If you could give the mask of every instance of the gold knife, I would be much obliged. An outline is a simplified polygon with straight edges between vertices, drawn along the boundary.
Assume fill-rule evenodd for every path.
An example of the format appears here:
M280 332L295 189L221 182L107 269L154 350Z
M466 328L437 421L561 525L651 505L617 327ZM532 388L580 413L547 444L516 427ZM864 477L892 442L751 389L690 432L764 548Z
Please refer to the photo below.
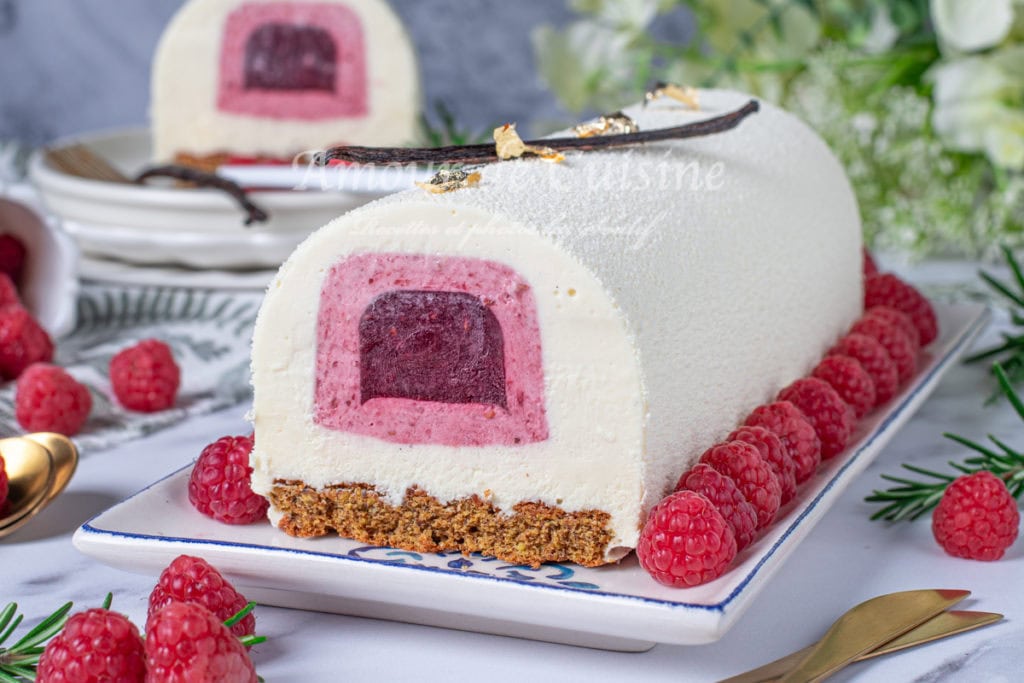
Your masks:
M923 624L872 651L857 657L854 661L859 662L931 642L998 622L1004 617L1000 613L950 610L939 614ZM778 680L810 653L813 645L734 677L727 679L727 683L772 683Z
M967 597L970 591L925 589L888 594L868 600L852 608L839 618L819 641L806 650L790 669L785 671L792 681L808 681L821 680L851 661L902 635ZM742 674L721 683L746 683L757 679Z
M970 591L937 589L895 593L866 601L840 617L806 656L781 679L782 683L818 683L860 656L903 634L964 599Z

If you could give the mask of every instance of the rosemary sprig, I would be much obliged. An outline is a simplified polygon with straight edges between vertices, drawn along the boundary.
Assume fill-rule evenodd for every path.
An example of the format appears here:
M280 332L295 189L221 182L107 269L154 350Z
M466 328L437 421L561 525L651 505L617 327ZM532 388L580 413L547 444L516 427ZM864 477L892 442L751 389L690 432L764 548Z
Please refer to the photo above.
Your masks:
M245 606L232 616L224 621L224 626L229 629L252 612L256 605L256 602L248 602ZM248 635L238 637L241 643L247 647L261 643L267 640L266 636Z
M39 660L44 651L47 641L62 630L69 617L73 602L67 602L32 629L13 645L9 647L2 647L22 622L24 616L18 613L17 603L11 602L0 613L0 683L21 683L35 680ZM250 602L223 623L229 629L250 614L256 606L256 602ZM267 641L266 636L247 635L238 638L242 645L249 647ZM102 604L102 609L110 609L113 595L108 592Z
M965 363L974 363L991 360L998 362L1013 385L1024 383L1024 328L1024 312L1024 270L1010 248L1004 245L1001 249L1006 262L1012 273L1012 281L1003 281L983 270L979 272L980 278L997 294L1010 304L1010 319L1013 325L1018 328L1018 333L1002 333L1002 342L977 352L966 358ZM998 397L999 391L993 397Z
M63 628L73 603L67 602L33 628L10 647L2 647L22 622L24 616L18 613L17 603L8 603L0 613L0 680L4 683L18 683L25 680L35 680L36 667L48 640Z
M945 437L970 449L977 454L966 458L960 463L950 461L948 465L956 471L950 475L907 464L901 465L905 470L924 476L925 480L910 479L883 474L882 478L897 485L885 490L876 490L864 500L884 505L871 516L872 520L900 521L917 519L937 505L947 487L958 476L986 470L1001 478L1014 498L1019 498L1024 489L1024 454L993 435L987 435L992 446L984 445L955 434L945 433ZM993 370L1002 391L1020 418L1024 422L1024 402L1014 389L1009 377L1000 363L994 363Z

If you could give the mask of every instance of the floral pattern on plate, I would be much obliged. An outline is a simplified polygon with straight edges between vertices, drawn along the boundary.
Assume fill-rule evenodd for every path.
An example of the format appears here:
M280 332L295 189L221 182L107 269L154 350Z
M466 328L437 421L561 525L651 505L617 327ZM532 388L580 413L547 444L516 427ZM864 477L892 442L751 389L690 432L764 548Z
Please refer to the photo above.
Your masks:
M496 558L483 556L477 553L467 556L457 553L419 553L374 546L364 546L348 551L347 556L362 560L368 560L394 564L412 565L427 568L450 570L465 574L474 574L491 576L518 581L596 591L601 589L599 585L590 582L575 580L576 570L568 565L553 563L546 563L537 568L526 565L511 565L503 563Z

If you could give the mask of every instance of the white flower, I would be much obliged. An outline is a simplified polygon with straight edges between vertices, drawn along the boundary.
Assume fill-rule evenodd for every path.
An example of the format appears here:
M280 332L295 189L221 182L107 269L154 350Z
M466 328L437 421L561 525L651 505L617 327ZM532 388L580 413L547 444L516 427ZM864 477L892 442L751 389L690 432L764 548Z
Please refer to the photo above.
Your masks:
M996 164L1005 168L1019 170L1024 169L1024 112L1007 110L1001 110L998 115L999 123L990 127L985 134L985 149L988 156Z
M1024 58L1024 48L1013 48L989 55L966 57L940 63L929 72L929 78L934 82L932 123L936 131L951 149L970 152L984 152L995 166L1010 169L1024 169L1024 108L1020 107L1024 99L1024 76L1018 66Z
M1008 34L1012 26L1014 17L1013 0L930 0L931 14L936 32L943 44L962 52L970 52L985 49L999 44Z
M890 49L900 36L899 30L892 20L889 9L884 4L879 4L873 9L871 25L863 44L864 50L870 54L880 54Z

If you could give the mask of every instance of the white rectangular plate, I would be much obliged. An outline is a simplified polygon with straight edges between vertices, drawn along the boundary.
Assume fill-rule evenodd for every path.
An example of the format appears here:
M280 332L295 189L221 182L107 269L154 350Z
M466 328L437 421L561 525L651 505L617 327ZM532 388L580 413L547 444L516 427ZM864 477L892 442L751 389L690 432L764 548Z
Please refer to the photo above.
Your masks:
M177 471L87 522L75 534L74 543L80 551L114 567L156 576L179 553L200 555L216 566L251 599L267 604L380 618L611 649L644 650L656 643L697 644L715 641L729 629L851 481L858 476L933 390L942 375L956 362L988 319L988 310L977 304L936 305L942 335L921 358L919 375L887 406L862 422L848 451L826 463L762 537L740 554L732 568L716 582L685 590L660 586L645 573L632 555L617 565L594 568L549 563L536 570L477 555L465 557L457 553L424 554L374 547L335 537L295 539L265 524L231 526L218 523L193 510L187 498L188 468Z

